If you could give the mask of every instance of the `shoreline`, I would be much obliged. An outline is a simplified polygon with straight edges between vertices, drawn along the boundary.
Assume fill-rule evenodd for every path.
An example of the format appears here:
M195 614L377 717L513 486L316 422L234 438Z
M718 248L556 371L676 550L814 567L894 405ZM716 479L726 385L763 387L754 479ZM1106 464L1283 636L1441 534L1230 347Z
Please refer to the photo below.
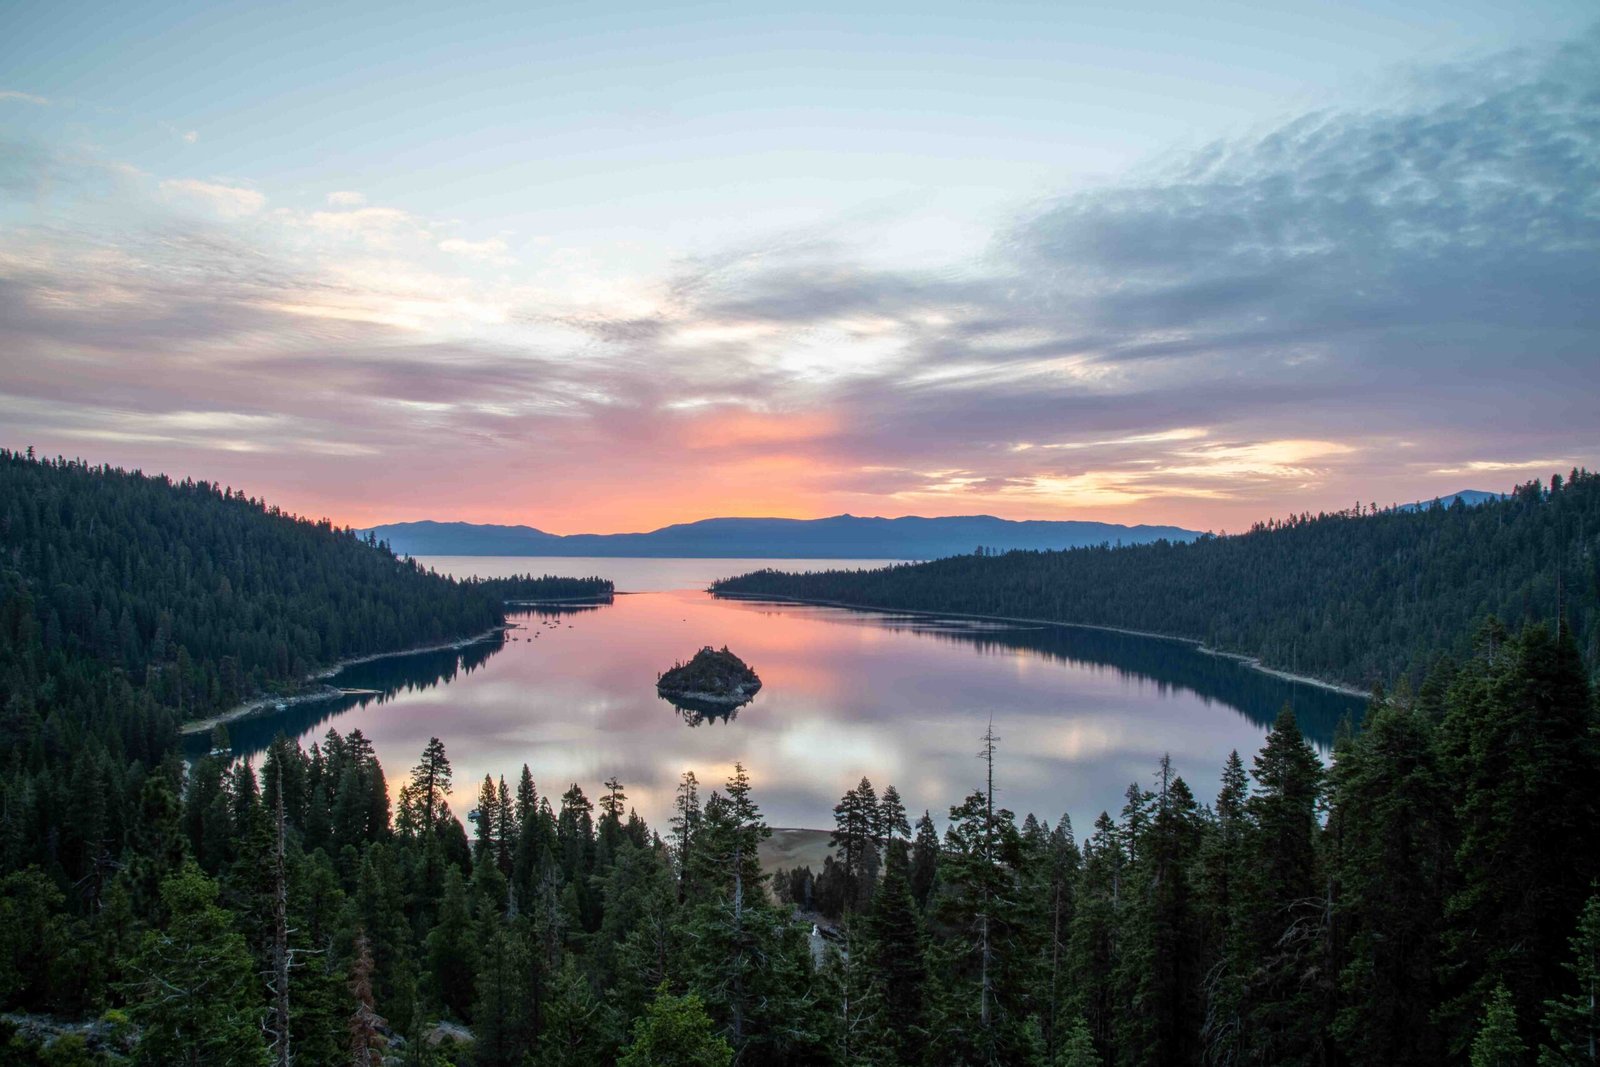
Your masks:
M347 691L323 684L308 691L284 696L261 696L244 702L205 718L182 724L179 736L191 736L209 731L217 726L256 714L280 704L286 707L336 698L345 695ZM511 628L511 624L500 624L471 637L388 652L376 653L344 659L304 676L301 685L323 682L349 667L393 657L447 650L461 650L487 641Z
M1095 624L1076 623L1046 619L989 615L959 612L945 612L854 604L845 602L768 594L718 593L706 590L714 597L755 601L774 601L937 618L968 619L1094 630L1186 644L1202 654L1234 660L1249 669L1290 682L1309 685L1348 696L1364 699L1371 697L1370 692L1356 689L1350 686L1307 675L1301 675L1264 665L1258 657L1208 648L1201 640L1168 634Z

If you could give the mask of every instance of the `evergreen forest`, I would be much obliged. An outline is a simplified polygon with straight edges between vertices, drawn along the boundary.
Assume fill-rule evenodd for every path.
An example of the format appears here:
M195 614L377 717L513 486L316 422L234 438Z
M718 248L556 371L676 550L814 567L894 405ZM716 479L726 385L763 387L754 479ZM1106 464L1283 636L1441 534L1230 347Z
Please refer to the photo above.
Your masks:
M792 598L862 607L1022 618L1119 628L1193 639L1212 649L1259 659L1265 666L1369 690L1407 674L1417 683L1439 657L1465 657L1477 622L1490 614L1517 625L1563 617L1591 671L1600 666L1600 475L1578 470L1520 486L1509 497L1479 504L1386 509L1359 504L1346 511L1270 520L1240 534L1177 542L994 554L982 548L968 555L882 569L798 574L764 571L718 581L714 593Z
M1220 558L1266 585L1265 561L1328 542L1372 563L1422 533L1458 567L1404 595L1444 613L1398 653L1361 631L1401 601L1364 583L1293 614L1341 621L1350 657L1333 675L1392 678L1324 760L1285 707L1258 753L1236 753L1221 767L1153 766L1088 827L1003 807L1008 756L1003 738L975 738L972 790L916 815L893 786L862 779L833 810L832 854L821 868L763 872L759 767L711 784L683 775L669 821L652 828L629 806L626 783L536 782L527 769L457 784L444 738L433 738L409 768L380 767L367 737L330 731L309 749L280 736L258 766L232 758L220 727L211 753L185 763L176 746L177 724L349 656L465 637L500 624L502 602L539 590L541 579L454 583L335 527L293 519L231 490L7 453L0 460L0 1047L13 1064L422 1065L1092 1065L1594 1065L1600 1040L1600 717L1592 675L1596 479L1587 473L1483 508L1312 518L1196 546L1189 570ZM1111 549L949 560L951 577L1043 564L1068 572L1116 557ZM1177 581L1176 546L1122 549ZM1234 605L1231 627L1266 626L1267 609ZM1056 580L1043 570L1000 587L1021 594ZM1199 610L1174 593L1159 599L1180 619ZM1330 596L1305 567L1298 589ZM1369 591L1377 598L1359 618L1344 612ZM1413 543L1410 566L1433 566Z

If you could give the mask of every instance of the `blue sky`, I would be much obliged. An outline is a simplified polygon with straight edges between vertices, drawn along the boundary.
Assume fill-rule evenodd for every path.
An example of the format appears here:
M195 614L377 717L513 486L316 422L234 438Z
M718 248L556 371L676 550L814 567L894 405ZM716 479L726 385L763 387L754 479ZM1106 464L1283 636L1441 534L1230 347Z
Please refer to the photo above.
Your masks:
M429 516L527 521L556 530L638 528L708 513L958 513L1176 520L1217 528L1287 511L1488 486L1600 457L1595 397L1596 37L1588 4L826 5L798 13L755 5L50 4L0 9L0 387L0 420L40 448L241 484L300 509L354 522ZM494 486L462 484L462 464L496 470Z

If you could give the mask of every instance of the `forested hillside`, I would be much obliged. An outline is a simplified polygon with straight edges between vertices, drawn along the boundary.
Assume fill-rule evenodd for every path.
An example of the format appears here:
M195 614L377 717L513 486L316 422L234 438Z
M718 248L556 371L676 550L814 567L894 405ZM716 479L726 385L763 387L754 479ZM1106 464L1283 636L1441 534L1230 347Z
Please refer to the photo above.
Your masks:
M1545 485L1531 481L1504 500L1410 510L1354 509L1336 514L1300 515L1259 525L1244 534L1179 543L966 556L878 570L796 574L762 571L717 582L717 593L791 597L869 607L1031 618L1141 630L1195 639L1214 649L1258 657L1268 666L1367 688L1411 671L1414 681L1439 655L1465 656L1475 623L1489 613L1513 622L1556 619L1561 611L1592 671L1600 661L1600 476L1580 469Z
M72 746L85 728L104 742L115 736L131 757L159 760L177 722L225 707L262 687L297 681L309 671L345 658L471 635L499 623L502 613L493 593L441 578L329 524L295 519L264 503L205 482L175 481L70 461L34 461L21 454L0 451L0 704L5 709L0 738L8 747Z

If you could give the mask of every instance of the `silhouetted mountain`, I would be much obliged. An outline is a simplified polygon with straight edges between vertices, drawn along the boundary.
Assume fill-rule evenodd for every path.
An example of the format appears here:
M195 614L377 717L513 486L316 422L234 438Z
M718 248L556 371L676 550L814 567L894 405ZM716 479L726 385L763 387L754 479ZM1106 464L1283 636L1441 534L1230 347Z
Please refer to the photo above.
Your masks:
M446 555L935 559L974 552L977 547L999 551L1019 549L1059 549L1106 544L1141 544L1162 540L1190 542L1199 533L1173 526L1125 525L1083 521L1015 521L986 516L877 518L842 515L812 520L768 518L716 518L669 526L646 533L554 535L529 527L424 521L381 525L371 531L398 554L415 556Z

